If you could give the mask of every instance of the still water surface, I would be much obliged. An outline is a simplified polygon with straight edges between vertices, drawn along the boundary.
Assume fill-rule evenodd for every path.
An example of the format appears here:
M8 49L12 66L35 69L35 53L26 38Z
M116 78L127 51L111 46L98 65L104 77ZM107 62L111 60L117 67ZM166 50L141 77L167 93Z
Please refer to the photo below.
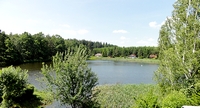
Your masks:
M114 84L118 83L123 84L142 84L140 83L147 84L152 84L154 83L153 78L154 72L158 67L158 65L156 64L141 63L129 62L110 61L97 60L91 60L93 61L88 61L88 64L92 71L96 73L99 79L99 83L100 85L107 84ZM40 73L40 71L42 67L42 63L28 63L20 65L19 65L22 69L26 69L30 71L28 72L29 76L29 82L35 86L36 88L41 89L40 84L36 79L43 76ZM55 104L47 107L49 108L53 108L51 107L57 108L61 108L61 106L57 107L58 103L53 103Z
M141 63L131 62L125 62L113 61L95 60L91 60L93 61L88 61L88 64L92 71L96 73L99 79L99 83L100 85L105 84L114 84L118 83L123 84L139 84L143 83L146 84L150 84L154 83L153 79L154 72L158 67L158 65L156 64ZM36 79L42 76L40 73L42 67L42 63L28 63L20 65L19 65L22 69L26 69L30 71L28 72L29 76L29 82L36 86L38 88L39 86L38 81L34 79Z
M103 61L98 60L94 61L88 61L89 67L91 67L92 71L94 71L97 75L99 79L99 83L102 84L114 84L118 83L123 84L138 84L142 83L147 84L154 83L153 79L154 72L158 67L158 65L154 64L139 63L129 62L110 61Z

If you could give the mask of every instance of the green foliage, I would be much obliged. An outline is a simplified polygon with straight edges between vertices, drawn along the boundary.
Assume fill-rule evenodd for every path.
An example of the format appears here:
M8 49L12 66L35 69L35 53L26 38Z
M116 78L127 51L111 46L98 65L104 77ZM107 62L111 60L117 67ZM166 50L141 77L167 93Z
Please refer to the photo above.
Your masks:
M169 92L164 94L164 96L160 90L159 86L155 85L145 85L141 84L137 85L131 85L127 84L125 85L117 84L115 85L104 85L95 87L95 89L101 90L100 91L100 92L97 96L97 100L100 105L101 108L116 108L114 107L121 108L130 108L128 107L137 108L180 108L184 105L189 105L198 106L200 97L199 93L197 94L198 89L197 89L199 86L192 87L192 90L188 90L194 94L188 98L186 91L183 90L179 91L169 91ZM194 90L195 88L195 92Z
M71 48L76 46L83 45L87 47L89 56L93 56L97 53L102 53L103 57L126 57L132 54L134 54L139 58L148 58L152 54L158 55L158 51L157 47L150 47L146 46L142 47L126 47L128 48L122 47L118 47L118 46L106 43L99 42L95 42L83 40L69 39L63 39L60 35L56 35L48 36L50 35L45 35L41 32L34 34L33 35L27 32L25 32L21 34L17 34L13 35L12 33L8 35L3 32L1 33L0 34L0 42L1 40L0 47L0 66L12 65L21 63L26 62L44 61L48 61L52 60L52 56L53 56L58 52L64 52Z
M83 45L87 47L89 49L88 51L88 53L92 50L95 48L99 48L111 46L115 46L110 44L105 43L88 41L84 40L68 39L63 39L60 35L56 35L48 36L50 35L45 35L41 32L34 34L33 35L27 32L25 32L21 34L5 34L5 32L1 32L3 33L0 33L0 66L6 66L13 65L25 62L45 61L48 61L52 60L52 56L53 56L58 52L63 52L67 51L70 47L74 47L79 45Z
M0 76L0 94L2 98L1 102L1 107L4 108L16 107L21 108L37 108L42 105L43 105L42 101L45 99L39 96L34 94L34 90L35 90L33 85L28 84L27 80L28 76L27 71L23 70L20 69L22 68L15 68L11 66L7 68L3 68L1 73Z
M176 91L172 91L172 92L163 98L161 106L163 107L161 108L180 108L184 105L187 105L189 103L187 97L181 92Z
M3 96L2 97L3 99L2 106L6 107L10 107L14 104L16 103L15 100L15 98L22 96L22 95L24 92L23 88L24 89L26 88L27 80L27 71L24 71L19 68L15 68L11 66L12 67L4 68L3 67L2 72L0 76L0 86L3 92Z
M47 91L40 91L36 89L34 89L34 94L32 95L34 95L39 99L41 100L39 102L41 103L40 106L43 106L51 104L54 100L52 93ZM34 102L34 101L33 100L33 102ZM36 102L37 102L37 101L36 100Z
M200 93L196 93L198 94L192 94L190 98L188 99L190 103L190 105L197 106L199 106L200 104L200 100L199 102L200 98Z
M117 57L113 58L107 57L93 57L95 56L91 57L90 56L89 60L97 60L95 59L102 60L109 60L116 61L129 62L135 62L148 63L155 64L159 64L159 60L157 59L141 59L137 58L133 59L129 59L122 57Z
M72 106L72 108L86 107L90 107L93 105L94 99L96 94L93 90L94 87L98 84L97 82L98 80L96 75L92 72L90 68L89 69L86 61L87 57L86 47L81 46L77 48L72 50L68 50L68 53L57 53L53 58L53 66L51 66L43 65L42 72L43 75L45 76L44 79L51 92L54 92L55 96L55 98L59 100L63 104L68 104Z
M111 47L107 47L99 48L95 48L92 50L92 54L95 55L97 53L102 53L103 57L127 57L132 54L134 54L139 58L150 58L148 57L152 54L158 55L158 51L159 52L157 48L158 47L150 47L146 46L142 47L118 47L115 46Z
M135 103L137 104L133 107L136 108L160 108L160 106L158 101L159 97L160 99L158 91L154 91L158 89L152 88L154 89L150 89L149 92L143 93L139 95L139 96L135 98Z
M158 40L159 42L159 54L160 64L158 69L155 73L155 78L157 82L164 97L161 102L161 106L165 108L179 108L184 105L200 105L199 99L200 99L200 88L199 84L200 74L200 56L199 58L200 50L200 41L199 37L200 29L199 30L200 24L200 19L199 15L200 11L199 4L200 6L200 1L194 0L177 0L174 4L174 9L171 17L166 20L165 24L161 27L160 31L160 35Z
M199 37L200 29L199 30L200 24L200 16L199 18L200 8L199 10L200 1L194 0L177 0L174 4L174 9L172 13L172 17L168 18L163 26L161 27L159 39L159 54L160 62L159 69L157 70L155 75L157 83L159 84L163 92L165 92L169 90L175 90L179 91L181 89L187 89L199 81L200 77L199 69L200 67L199 59L200 47L200 41Z
M7 38L7 37L3 31L1 34L0 32L0 65L3 65L5 62L5 49L6 51L5 41Z
M97 100L100 105L101 108L125 108L136 107L135 98L139 98L140 95L141 97L141 94L145 94L149 92L149 91L155 87L155 85L142 85L144 84L137 85L125 84L127 85L117 84L115 85L103 85L95 87L95 89L100 90L100 92L97 96Z
M200 105L200 100L199 102L200 98L200 83L195 83L197 84L193 85L190 87L186 89L181 89L180 91L184 93L187 97L190 105L192 105L196 106Z

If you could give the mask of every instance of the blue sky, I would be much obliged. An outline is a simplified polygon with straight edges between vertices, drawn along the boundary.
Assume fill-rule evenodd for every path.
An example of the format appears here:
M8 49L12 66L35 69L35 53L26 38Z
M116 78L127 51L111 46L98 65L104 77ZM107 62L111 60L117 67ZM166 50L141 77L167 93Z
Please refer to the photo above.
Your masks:
M128 47L133 46L157 46L157 40L159 35L159 31L160 27L167 17L171 16L171 12L173 11L173 5L176 0L0 0L0 29L8 34L11 32L14 34L16 33L20 34L26 31L32 34L43 32L45 35L50 34L48 35L58 34L66 39L70 38L71 39L75 38L81 40L79 39L83 39L93 41L105 42L116 45Z

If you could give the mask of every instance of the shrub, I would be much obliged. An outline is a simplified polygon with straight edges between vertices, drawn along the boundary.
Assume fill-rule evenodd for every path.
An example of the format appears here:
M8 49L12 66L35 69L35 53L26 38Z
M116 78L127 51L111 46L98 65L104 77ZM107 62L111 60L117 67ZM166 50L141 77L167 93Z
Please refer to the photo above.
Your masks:
M164 108L180 108L184 105L190 104L189 103L187 99L187 98L184 93L177 91L172 91L172 92L165 96L162 101L162 105L160 105Z
M0 91L2 99L1 107L4 108L16 107L21 108L36 108L42 105L42 100L40 96L36 95L34 95L34 86L29 84L28 81L28 75L26 70L22 70L22 69L18 67L19 68L13 68L15 67L11 66L7 68L3 68L1 73L0 74Z
M200 83L197 83L192 86L186 89L182 89L181 91L183 91L186 95L187 96L190 103L190 105L196 105L194 106L199 105L200 105L200 100L199 102L200 98Z
M4 68L2 69L2 73L0 75L0 83L1 87L0 89L2 90L3 94L2 99L3 97L2 106L6 108L7 108L12 106L18 102L15 102L15 99L18 97L22 96L22 95L24 92L23 88L24 89L25 89L27 84L27 71L24 71L19 68L15 68L11 66L7 68Z
M159 97L157 92L156 94L154 90L156 89L150 89L152 90L148 90L150 91L143 94L140 94L139 96L135 98L135 103L136 103L134 107L135 108L159 108L160 107L158 103L158 97Z

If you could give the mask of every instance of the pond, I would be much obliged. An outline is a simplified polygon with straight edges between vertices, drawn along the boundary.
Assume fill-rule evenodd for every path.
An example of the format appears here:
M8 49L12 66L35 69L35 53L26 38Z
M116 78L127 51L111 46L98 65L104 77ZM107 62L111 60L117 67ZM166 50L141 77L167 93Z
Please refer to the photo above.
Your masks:
M91 69L92 71L96 73L99 79L99 85L110 84L118 84L116 83L123 84L153 84L155 83L153 80L154 71L156 71L158 67L158 65L156 64L140 63L132 62L126 62L99 60L90 60L92 61L88 61L88 65ZM41 89L40 83L35 79L42 77L42 75L40 73L42 67L42 63L28 63L19 65L22 69L26 69L30 71L28 73L29 75L29 82L35 86L36 88ZM53 103L55 104L47 107L48 108L53 108L51 107L57 108L55 107L59 104L57 103ZM61 108L61 106L58 107ZM51 63L46 63L49 64Z
M156 71L158 67L158 65L156 64L140 63L132 62L125 62L113 61L95 60L90 60L92 61L88 61L88 64L94 73L96 73L99 79L99 83L100 85L107 84L117 84L115 83L124 84L142 84L140 83L147 84L152 84L154 83L153 79L154 71ZM25 64L19 65L22 69L26 69L30 71L28 72L29 76L29 82L34 85L38 88L40 88L40 86L37 80L34 80L42 76L40 73L42 67L42 63L27 63Z
M139 84L143 83L146 84L150 84L154 83L153 79L154 71L156 71L158 67L158 65L156 64L138 63L134 62L128 62L110 61L106 61L97 60L93 61L88 61L89 66L97 75L98 76L100 85L105 84L114 84L118 83L123 84Z

